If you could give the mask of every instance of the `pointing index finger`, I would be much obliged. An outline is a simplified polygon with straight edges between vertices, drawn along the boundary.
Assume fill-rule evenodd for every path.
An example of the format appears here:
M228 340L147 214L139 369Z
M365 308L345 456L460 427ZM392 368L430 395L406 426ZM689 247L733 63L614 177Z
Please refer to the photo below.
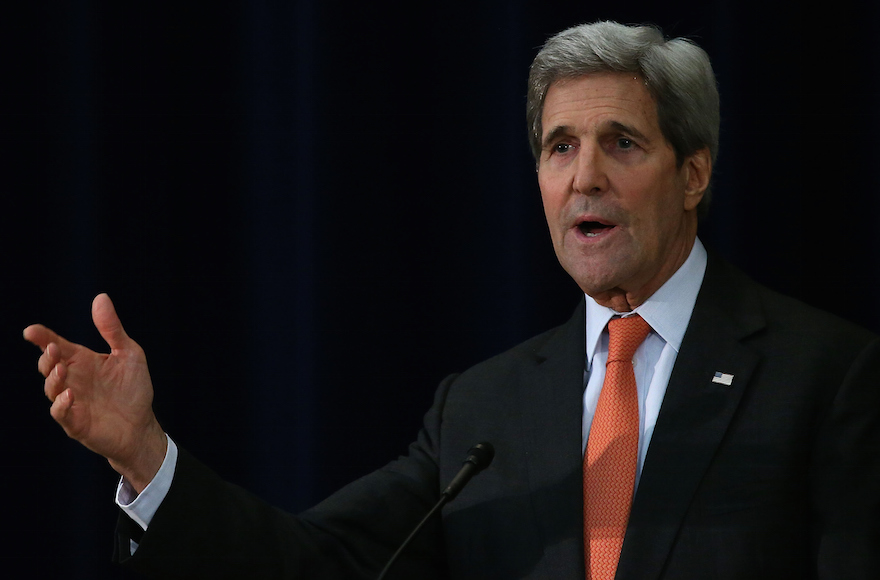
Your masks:
M49 343L53 342L57 342L57 334L41 324L33 324L24 329L23 334L24 339L41 348L41 350L45 350Z
M72 344L50 329L41 324L33 324L24 329L23 334L24 339L39 347L44 352L50 343L55 343L60 348L62 357L70 356Z

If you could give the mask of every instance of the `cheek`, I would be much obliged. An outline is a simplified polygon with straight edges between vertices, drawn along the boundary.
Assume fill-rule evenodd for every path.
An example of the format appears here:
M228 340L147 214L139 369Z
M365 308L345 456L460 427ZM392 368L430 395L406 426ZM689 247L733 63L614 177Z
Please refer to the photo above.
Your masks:
M558 247L562 241L563 233L561 225L562 222L558 205L551 203L553 202L545 197L543 198L545 220L549 231L551 241L554 247Z
M630 192L622 202L631 214L638 217L643 226L656 227L658 221L667 220L682 212L684 199L683 190L678 182L674 179L675 175L660 175L653 174L646 176L628 176L629 179L621 179L621 189Z
M564 204L564 197L559 193L559 189L555 187L551 180L539 177L539 185L545 217L552 231L560 220L561 209Z
M647 255L656 255L665 252L672 240L676 239L681 233L681 226L684 214L682 197L670 189L655 190L653 194L644 198L638 211L638 219L637 236L639 245Z

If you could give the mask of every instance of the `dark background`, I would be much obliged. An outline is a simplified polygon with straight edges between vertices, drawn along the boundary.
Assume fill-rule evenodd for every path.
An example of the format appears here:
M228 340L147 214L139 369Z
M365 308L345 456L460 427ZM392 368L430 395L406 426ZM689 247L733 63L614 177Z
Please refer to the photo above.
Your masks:
M722 137L712 210L700 233L706 244L769 286L880 331L877 111L880 67L872 7L847 0L790 10L769 2L453 2L433 5L300 1L285 2L37 2L0 14L0 106L2 414L1 494L5 503L0 570L3 577L89 579L127 577L110 562L116 476L105 462L67 439L50 417L35 364L39 351L19 338L24 326L38 321L96 349L105 347L90 322L90 301L97 292L109 292L130 335L146 348L156 391L156 413L174 439L232 480L289 510L299 510L406 450L440 380L567 318L581 295L556 262L546 232L523 120L527 66L546 37L572 24L599 19L657 23L671 36L691 36L713 57L722 97Z

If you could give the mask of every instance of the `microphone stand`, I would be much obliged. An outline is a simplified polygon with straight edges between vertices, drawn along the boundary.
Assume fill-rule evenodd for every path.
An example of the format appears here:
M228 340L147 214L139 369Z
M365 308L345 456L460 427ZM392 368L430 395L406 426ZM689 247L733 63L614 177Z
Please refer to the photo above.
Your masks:
M387 573L403 551L423 528L426 523L445 505L456 497L472 477L487 467L494 457L494 448L490 443L484 442L476 445L470 449L461 469L442 493L439 500L408 536L389 560L377 578L377 580L384 580Z

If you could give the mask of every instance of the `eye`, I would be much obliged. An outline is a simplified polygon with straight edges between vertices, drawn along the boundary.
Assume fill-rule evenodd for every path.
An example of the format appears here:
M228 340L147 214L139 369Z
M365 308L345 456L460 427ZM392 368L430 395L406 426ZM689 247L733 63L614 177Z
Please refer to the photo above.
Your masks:
M634 141L628 138L622 137L617 140L617 147L622 150L629 150L635 148L636 145Z
M555 144L552 148L552 152L555 153L562 154L567 153L572 150L573 146L571 144L562 142L564 143L559 143Z

